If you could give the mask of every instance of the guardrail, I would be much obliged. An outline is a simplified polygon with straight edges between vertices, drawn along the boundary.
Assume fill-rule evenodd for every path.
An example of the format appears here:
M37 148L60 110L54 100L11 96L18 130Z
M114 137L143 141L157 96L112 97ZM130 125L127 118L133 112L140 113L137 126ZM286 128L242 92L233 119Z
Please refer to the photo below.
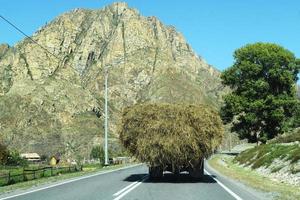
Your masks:
M82 171L82 166L78 167L79 166L56 167L52 167L48 166L50 167L46 167L35 169L28 169L24 168L22 172L23 173L17 173L15 174L10 172L10 171L6 174L0 174L0 186L3 186L26 181L37 179L44 177L56 176L56 175L74 172L78 171Z

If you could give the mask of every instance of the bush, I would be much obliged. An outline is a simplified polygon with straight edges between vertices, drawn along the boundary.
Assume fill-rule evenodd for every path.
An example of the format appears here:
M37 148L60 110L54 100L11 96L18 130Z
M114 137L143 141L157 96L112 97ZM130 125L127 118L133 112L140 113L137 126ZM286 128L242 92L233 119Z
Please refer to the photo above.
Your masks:
M298 141L300 141L300 128L297 128L292 131L279 136L269 142L270 143L288 143Z
M99 146L101 145L97 145L93 147L90 154L90 158L95 159L100 159L100 163L103 164L104 162L104 152L103 147Z
M41 155L41 161L48 161L48 156L46 155Z
M208 157L218 146L221 142L223 137L223 125L218 113L206 106L202 105L189 105L157 104L146 104L142 105L135 105L124 110L123 115L122 124L120 130L120 140L124 147L133 155L137 157L140 161L149 163L154 166L163 165L172 163L180 166L198 160L202 157Z
M9 151L8 151L6 146L0 143L0 165L5 165L7 162L9 154Z
M9 156L7 161L7 165L14 166L28 166L28 161L20 156L19 152L15 151L13 151L9 153Z

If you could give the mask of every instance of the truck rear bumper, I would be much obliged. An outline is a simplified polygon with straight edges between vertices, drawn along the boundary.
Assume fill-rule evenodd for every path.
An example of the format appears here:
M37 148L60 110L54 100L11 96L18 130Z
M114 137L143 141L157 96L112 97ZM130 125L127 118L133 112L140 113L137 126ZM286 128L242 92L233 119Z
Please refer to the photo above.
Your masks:
M149 172L150 178L152 178L154 179L163 177L164 172L170 172L176 175L180 174L182 172L188 172L191 177L196 178L201 178L204 174L204 159L201 159L199 162L191 164L190 162L188 165L182 166L177 166L173 164L168 164L164 166L150 166L149 168Z

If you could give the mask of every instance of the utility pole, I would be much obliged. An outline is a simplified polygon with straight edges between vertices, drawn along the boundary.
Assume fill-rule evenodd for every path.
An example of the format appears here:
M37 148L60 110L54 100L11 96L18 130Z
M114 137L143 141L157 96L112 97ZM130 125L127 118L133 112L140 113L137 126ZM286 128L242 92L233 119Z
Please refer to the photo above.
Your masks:
M105 118L104 123L105 135L104 148L105 160L104 165L107 166L109 165L108 148L108 115L108 82L109 68L110 68L114 65L106 65L105 64L104 69L105 75L104 73L105 81ZM115 63L116 66L119 63Z
M105 119L104 123L105 135L105 143L104 147L105 159L105 163L104 163L106 166L109 165L108 158L108 69L109 68L105 67Z

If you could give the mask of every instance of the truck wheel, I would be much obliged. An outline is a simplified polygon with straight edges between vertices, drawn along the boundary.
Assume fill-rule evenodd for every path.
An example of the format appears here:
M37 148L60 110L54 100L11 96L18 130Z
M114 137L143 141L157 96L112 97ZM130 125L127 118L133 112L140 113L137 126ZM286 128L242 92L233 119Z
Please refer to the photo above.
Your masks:
M149 167L149 171L150 179L155 180L153 179L158 179L163 177L163 171L162 167L156 166L158 167Z
M204 176L204 158L201 163L200 172L201 172L201 176Z
M196 179L201 178L204 176L204 161L201 161L198 166L197 166L194 168L190 167L189 170L189 175L193 178L198 178Z

